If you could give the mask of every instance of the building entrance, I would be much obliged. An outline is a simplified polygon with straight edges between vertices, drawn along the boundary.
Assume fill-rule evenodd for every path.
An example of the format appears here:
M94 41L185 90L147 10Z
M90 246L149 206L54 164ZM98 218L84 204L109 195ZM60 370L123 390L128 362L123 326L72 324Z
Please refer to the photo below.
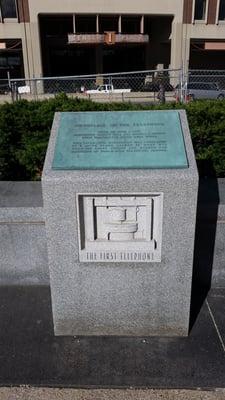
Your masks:
M165 68L169 68L170 61L171 47L170 39L173 17L153 16L124 16L70 15L44 15L39 17L41 38L43 70L44 76L58 76L111 73L116 72L126 72L150 69L155 69L159 63ZM106 36L112 31L113 43L107 42Z

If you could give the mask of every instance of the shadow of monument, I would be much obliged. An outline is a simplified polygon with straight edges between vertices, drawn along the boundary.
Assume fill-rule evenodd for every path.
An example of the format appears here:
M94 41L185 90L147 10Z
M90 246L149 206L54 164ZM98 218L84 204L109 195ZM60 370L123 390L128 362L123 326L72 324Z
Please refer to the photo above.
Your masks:
M201 178L199 184L196 223L195 244L193 270L193 275L191 299L190 322L189 331L192 329L203 303L211 286L212 273L215 243L219 198L218 183L216 177L212 177L206 178Z

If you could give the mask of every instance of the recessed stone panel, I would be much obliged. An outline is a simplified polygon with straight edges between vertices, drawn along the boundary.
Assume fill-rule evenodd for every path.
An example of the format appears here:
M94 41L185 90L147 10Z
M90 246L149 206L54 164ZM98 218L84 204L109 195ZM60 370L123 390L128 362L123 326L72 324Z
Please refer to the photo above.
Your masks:
M85 262L135 262L139 261L144 262L161 262L162 225L163 203L163 197L162 193L152 193L150 194L118 194L78 195L79 221L79 234L80 238L79 249L79 260Z

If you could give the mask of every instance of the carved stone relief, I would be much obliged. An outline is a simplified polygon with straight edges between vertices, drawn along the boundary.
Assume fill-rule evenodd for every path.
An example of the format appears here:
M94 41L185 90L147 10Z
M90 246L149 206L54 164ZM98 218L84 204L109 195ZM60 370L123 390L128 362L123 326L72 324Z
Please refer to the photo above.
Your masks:
M98 261L127 262L136 261L153 262L160 261L161 257L162 215L162 200L163 196L160 192L159 194L129 195L83 195L78 195L79 215L80 239L80 261L87 261L91 262Z

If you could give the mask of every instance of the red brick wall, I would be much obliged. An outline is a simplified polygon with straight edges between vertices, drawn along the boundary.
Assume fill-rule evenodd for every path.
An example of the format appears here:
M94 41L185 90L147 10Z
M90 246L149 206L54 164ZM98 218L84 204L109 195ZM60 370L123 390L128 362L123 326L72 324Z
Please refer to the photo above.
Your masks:
M217 0L209 0L208 7L208 14L207 23L210 24L215 24L216 22L216 18L217 4Z
M193 0L184 0L183 18L183 23L189 24L192 23L192 14Z
M28 0L17 0L18 9L19 19L20 22L30 22L29 5Z

